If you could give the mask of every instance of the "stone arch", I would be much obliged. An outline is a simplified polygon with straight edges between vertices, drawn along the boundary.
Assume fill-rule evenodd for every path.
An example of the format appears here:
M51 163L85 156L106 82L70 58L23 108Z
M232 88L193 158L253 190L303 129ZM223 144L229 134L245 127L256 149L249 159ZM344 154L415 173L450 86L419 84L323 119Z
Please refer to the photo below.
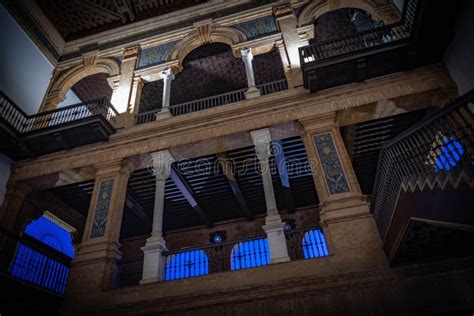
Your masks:
M203 45L213 43L223 43L232 46L246 41L247 39L246 35L239 30L231 27L209 25L210 29L209 33L202 32L199 28L186 36L171 49L166 60L168 62L178 60L178 64L179 70L181 70L183 61L188 54L195 49Z
M116 76L120 74L120 66L118 62L111 58L101 58L90 62L85 59L83 64L75 66L65 71L60 73L54 78L41 107L41 111L50 110L56 108L59 103L64 100L66 94L73 85L82 79L88 76L100 73L105 73L111 76Z
M304 7L298 18L298 26L300 27L305 25L312 24L321 16L328 12L344 8L355 8L363 10L369 14L375 19L379 19L377 12L377 7L374 3L370 1L360 0L339 0L337 6L331 6L331 0L327 1L326 0L322 1L312 1Z

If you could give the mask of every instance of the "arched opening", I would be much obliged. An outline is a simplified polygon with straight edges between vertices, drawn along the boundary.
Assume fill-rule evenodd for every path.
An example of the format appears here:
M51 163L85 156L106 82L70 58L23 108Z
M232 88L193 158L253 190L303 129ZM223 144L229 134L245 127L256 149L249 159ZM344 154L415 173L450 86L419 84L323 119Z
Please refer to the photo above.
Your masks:
M25 244L21 242L18 246L14 261L10 269L11 275L15 277L34 284L60 294L64 293L69 272L69 269L57 253L70 259L74 257L74 249L70 232L56 222L50 217L43 215L25 227L24 233L26 240L32 239L41 243L45 247L45 252L40 252ZM51 247L58 253L50 252Z
M260 238L262 239L257 239L245 241L239 243L235 245L231 253L231 270L237 270L269 265L270 259L269 247L267 238Z
M165 277L165 281L167 281L206 275L209 273L209 262L208 257L203 250L194 250L190 251L185 251L170 255L166 258Z
M235 57L229 45L222 43L212 43L197 48L190 52L184 59L182 63L183 70L177 74L171 85L171 93L170 102L171 106L217 95L229 92L247 88L247 82L245 68L243 61L239 58ZM253 62L256 85L285 79L282 62L278 51L275 50L267 53L255 56ZM163 88L163 81L159 80L144 84L142 91L140 105L140 112L144 112L162 108L161 107Z
M325 237L321 229L314 229L316 230L311 230L305 233L302 242L302 246L304 257L305 259L309 259L321 257L330 255L329 253Z
M369 30L375 27L383 25L383 22L378 22L373 20L371 15L362 9L354 8L343 8L336 10L327 12L319 17L314 21L314 37L313 42L319 42L338 38L357 34L357 33Z
M77 82L67 91L66 95L66 99L59 104L58 108L69 105L82 102L103 98L105 97L109 102L112 95L112 89L109 84L107 80L109 75L105 73L98 73L83 78Z

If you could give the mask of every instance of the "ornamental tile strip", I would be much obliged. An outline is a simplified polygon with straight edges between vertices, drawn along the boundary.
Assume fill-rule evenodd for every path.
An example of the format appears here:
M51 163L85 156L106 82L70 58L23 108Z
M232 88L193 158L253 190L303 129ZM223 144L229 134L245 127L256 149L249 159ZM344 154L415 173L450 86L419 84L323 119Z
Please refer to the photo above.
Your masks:
M138 69L142 69L148 67L159 64L164 63L168 54L171 49L178 41L169 42L164 44L152 47L142 50L140 56L138 65Z
M97 199L92 226L90 236L91 240L93 238L101 237L105 235L105 230L107 222L108 214L111 201L113 185L114 185L114 179L110 179L101 181L98 194Z
M331 195L349 192L349 186L344 173L342 165L334 144L333 138L331 133L325 133L314 136L314 140L323 171L324 171L325 179Z
M249 40L268 34L278 32L278 29L273 16L270 15L262 17L230 26L236 28L245 34Z

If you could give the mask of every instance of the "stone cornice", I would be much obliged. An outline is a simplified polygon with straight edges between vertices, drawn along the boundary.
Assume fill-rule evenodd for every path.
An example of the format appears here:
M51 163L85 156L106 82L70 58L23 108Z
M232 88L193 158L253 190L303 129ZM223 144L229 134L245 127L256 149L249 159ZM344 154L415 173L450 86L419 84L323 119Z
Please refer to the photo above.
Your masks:
M125 41L127 44L119 44L115 45L111 48L100 50L113 54L124 45L140 44L144 47L157 45L163 42L165 38L172 40L180 39L195 28L191 25L157 35L152 35L139 39L126 41L126 39L160 29L172 25L178 24L186 21L201 15L205 19L205 12L212 11L218 11L238 6L251 1L228 1L223 3L215 3L202 4L200 10L194 7L149 19L90 36L80 39L74 41L66 42L64 50L64 54L68 54L78 52L81 47L92 45L102 45L118 41ZM215 19L214 23L225 26L242 22L259 17L271 14L273 4L270 4ZM209 7L212 4L212 10Z
M451 87L453 83L446 71L437 65L404 73L400 73L374 80L319 92L318 94L310 94L302 88L294 89L232 104L140 125L119 131L106 143L88 145L61 153L55 153L30 160L16 163L12 169L12 178L17 181L90 165L110 160L140 155L176 146L218 137L267 127L284 122L297 121L326 113L344 110L389 99Z

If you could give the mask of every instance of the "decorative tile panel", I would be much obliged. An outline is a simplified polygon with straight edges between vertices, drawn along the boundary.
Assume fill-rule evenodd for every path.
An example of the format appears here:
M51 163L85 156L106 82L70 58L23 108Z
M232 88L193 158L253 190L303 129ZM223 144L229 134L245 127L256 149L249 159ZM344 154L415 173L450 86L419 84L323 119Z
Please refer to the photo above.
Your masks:
M253 39L263 35L273 33L278 31L275 21L272 15L267 16L263 17L237 24L231 26L236 28L243 32L247 37L249 39Z
M100 182L99 191L97 197L96 208L95 206L94 216L91 229L90 238L95 238L104 236L106 227L109 209L111 201L112 192L114 183L114 179L108 179Z
M154 65L164 63L168 54L173 46L175 45L176 41L172 42L169 42L158 46L152 47L142 50L139 60L138 68L140 69L148 67Z
M349 192L349 186L344 173L343 168L334 143L331 132L314 136L314 140L316 148L330 193L332 195L342 193Z

